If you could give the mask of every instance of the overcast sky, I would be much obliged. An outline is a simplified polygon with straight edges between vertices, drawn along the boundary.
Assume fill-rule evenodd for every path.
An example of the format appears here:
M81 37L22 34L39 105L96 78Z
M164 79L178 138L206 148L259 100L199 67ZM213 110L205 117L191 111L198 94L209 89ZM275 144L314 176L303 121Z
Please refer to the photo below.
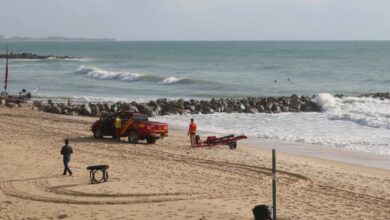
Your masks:
M119 40L390 40L390 0L0 0L0 33L6 37L15 36L39 37L54 36L97 38L115 38Z

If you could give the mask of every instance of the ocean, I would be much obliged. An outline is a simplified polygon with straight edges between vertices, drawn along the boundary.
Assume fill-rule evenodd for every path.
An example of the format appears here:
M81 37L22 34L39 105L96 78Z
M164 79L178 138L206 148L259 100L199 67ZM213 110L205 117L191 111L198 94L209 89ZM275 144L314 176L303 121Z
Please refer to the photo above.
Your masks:
M190 117L194 117L203 132L222 134L230 133L245 134L252 138L311 144L325 148L333 148L381 156L390 157L390 100L357 97L358 95L371 92L389 92L390 82L390 42L353 41L349 42L270 42L264 42L7 42L10 52L28 52L44 55L71 56L76 58L66 59L24 60L10 60L9 92L15 93L23 88L31 91L38 89L33 95L38 99L48 99L61 100L72 99L76 101L145 101L160 98L209 99L213 97L239 98L251 96L289 96L293 94L317 96L317 101L324 111L317 113L243 114L224 114L171 116L157 117L156 119L169 122L173 126L186 127ZM4 60L0 60L0 75L4 74ZM344 94L345 98L336 98L334 94ZM5 43L0 41L0 48L5 48Z

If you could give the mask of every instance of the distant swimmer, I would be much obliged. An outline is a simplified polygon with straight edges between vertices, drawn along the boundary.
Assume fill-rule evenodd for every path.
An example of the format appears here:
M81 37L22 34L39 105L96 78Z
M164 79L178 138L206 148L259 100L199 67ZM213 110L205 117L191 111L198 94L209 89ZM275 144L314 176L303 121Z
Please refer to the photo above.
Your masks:
M71 146L69 144L69 140L67 139L64 140L65 144L62 148L61 151L61 155L63 155L63 160L64 168L63 175L66 175L68 171L69 173L69 175L72 176L72 172L69 167L70 157L71 159L71 154L73 154L73 150Z
M288 81L290 81L290 78L288 78Z
M196 123L195 124L193 117L190 121L190 122L187 135L190 136L191 146L191 147L195 147L195 138L197 126Z
M277 80L275 78L274 83L277 83Z

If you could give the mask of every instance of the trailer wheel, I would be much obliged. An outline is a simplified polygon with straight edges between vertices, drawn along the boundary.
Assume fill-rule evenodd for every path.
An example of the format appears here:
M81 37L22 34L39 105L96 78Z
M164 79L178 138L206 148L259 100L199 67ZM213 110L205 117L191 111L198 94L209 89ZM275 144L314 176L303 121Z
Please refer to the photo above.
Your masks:
M137 133L134 131L130 131L128 135L128 142L132 144L137 144L139 140Z
M154 144L156 141L156 137L154 136L150 135L146 137L146 140L148 144Z
M94 136L94 138L98 139L102 139L103 137L103 136L100 130L95 130L93 134Z
M201 136L197 135L195 137L195 143L198 144L200 143L200 137Z
M234 148L235 150L237 146L237 142L231 142L228 144L229 148L233 150Z

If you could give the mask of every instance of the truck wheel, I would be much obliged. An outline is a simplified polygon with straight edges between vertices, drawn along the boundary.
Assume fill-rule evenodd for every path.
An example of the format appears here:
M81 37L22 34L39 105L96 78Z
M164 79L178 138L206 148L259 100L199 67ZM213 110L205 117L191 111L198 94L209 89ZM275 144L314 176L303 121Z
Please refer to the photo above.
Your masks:
M137 133L134 131L130 131L128 135L128 142L132 144L137 144L139 140Z
M237 146L237 142L232 142L228 144L229 148L233 150L234 148L235 150Z
M94 134L94 138L98 139L102 139L103 137L103 136L100 130L96 130L96 132L95 130L93 136Z
M150 135L148 136L147 136L146 140L148 144L154 144L156 141L156 137Z

